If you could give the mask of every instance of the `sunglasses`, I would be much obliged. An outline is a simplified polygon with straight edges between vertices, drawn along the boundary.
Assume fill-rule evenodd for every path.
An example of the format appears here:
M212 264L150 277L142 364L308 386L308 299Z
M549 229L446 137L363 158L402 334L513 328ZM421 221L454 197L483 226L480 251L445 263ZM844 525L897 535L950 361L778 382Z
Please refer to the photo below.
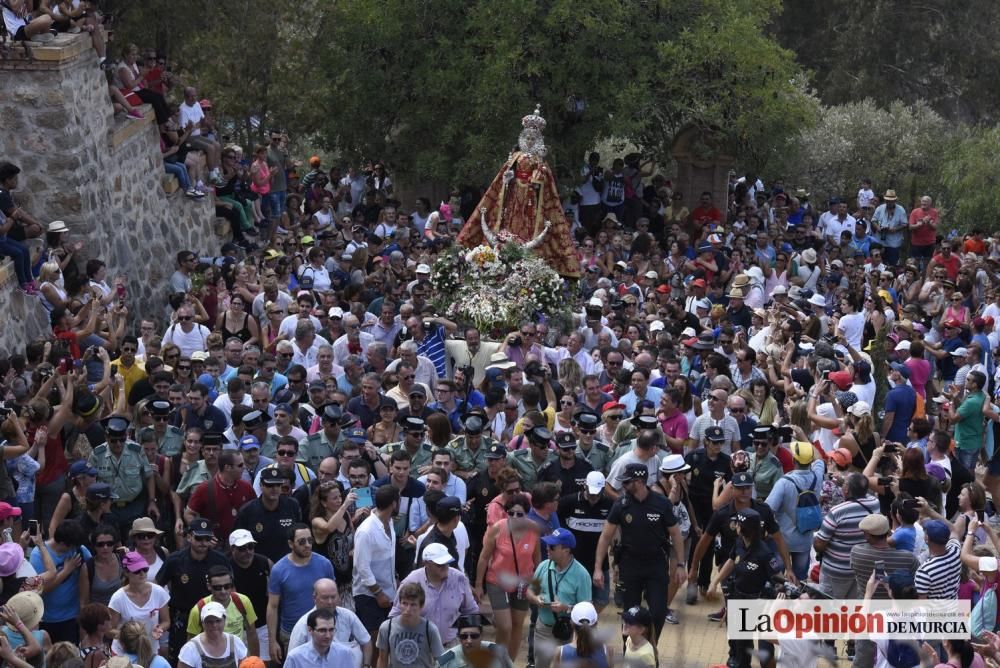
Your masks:
M133 574L147 574L150 568L146 567L133 571L129 571Z
M280 450L276 452L278 456L294 456L298 453L295 451L284 450Z
M596 433L596 429L588 429L580 428L579 431L583 434L594 434Z
M179 315L178 320L183 321L191 321L193 318L193 316L180 316Z
M311 537L304 538L295 539L295 543L302 546L306 545L310 545L314 543L314 539Z
M138 540L151 540L156 538L156 534L150 533L137 533L133 534L134 538Z
M159 422L168 422L170 418L171 417L167 416L157 415L158 416L153 416L153 420Z
M614 421L618 421L622 419L623 418L623 414L612 414L606 416L606 420Z
M209 542L213 540L213 536L195 535L197 536L193 536L193 539L198 542Z
M112 547L115 545L115 541L100 541L95 543L96 548L97 547Z
M462 640L475 640L481 638L481 633L459 633L458 638Z
M233 584L231 583L220 584L211 586L212 591L221 591L230 590L233 588Z
M509 517L523 517L527 514L526 513L522 511L507 511L508 518Z

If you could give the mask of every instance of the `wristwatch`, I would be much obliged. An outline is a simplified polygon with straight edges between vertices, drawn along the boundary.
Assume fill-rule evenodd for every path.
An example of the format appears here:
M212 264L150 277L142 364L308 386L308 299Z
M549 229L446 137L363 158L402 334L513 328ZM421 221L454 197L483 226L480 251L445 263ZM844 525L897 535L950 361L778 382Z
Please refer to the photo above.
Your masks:
M676 565L676 567L686 568L686 563L684 562L678 562Z

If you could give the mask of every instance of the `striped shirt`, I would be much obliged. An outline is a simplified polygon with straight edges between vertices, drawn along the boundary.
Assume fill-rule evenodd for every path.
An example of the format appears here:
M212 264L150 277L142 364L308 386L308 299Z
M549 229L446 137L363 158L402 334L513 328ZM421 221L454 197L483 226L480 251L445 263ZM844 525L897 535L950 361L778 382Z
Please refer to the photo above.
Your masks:
M427 357L433 362L438 379L447 377L445 346L445 332L443 326L439 325L425 332L425 335L422 341L418 343L418 354Z
M858 526L864 517L880 511L879 501L876 497L869 495L861 499L851 499L831 508L825 517L820 528L815 534L814 538L828 542L821 564L821 574L841 579L854 578L854 572L851 566L851 551L854 546L865 542L863 533Z
M901 569L912 576L918 567L918 561L913 552L897 549L890 547L878 548L866 543L857 545L852 549L851 556L852 567L854 571L859 592L864 592L877 561L883 562L885 573L890 574ZM882 588L877 588L872 598L885 599L889 598L888 593Z
M960 556L961 544L957 538L951 538L946 545L944 553L938 556L931 556L918 568L914 579L917 593L929 599L956 599L958 595L962 565Z

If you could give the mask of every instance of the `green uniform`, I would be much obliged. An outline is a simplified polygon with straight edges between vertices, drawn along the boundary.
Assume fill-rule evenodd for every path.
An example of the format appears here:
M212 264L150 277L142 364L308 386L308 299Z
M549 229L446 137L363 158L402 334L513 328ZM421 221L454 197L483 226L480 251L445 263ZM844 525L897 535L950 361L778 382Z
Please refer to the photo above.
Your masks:
M759 463L755 453L750 455L750 471L754 479L755 498L761 502L765 501L779 478L783 477L783 468L779 459L771 451Z
M158 452L168 457L171 457L182 452L184 439L184 434L182 430L169 424L162 437L157 438ZM154 427L151 426L142 428L137 434L137 438L141 444L143 436L149 433L154 433Z
M487 469L487 463L486 454L496 441L482 435L480 445L474 453L466 444L466 435L461 435L451 441L448 446L453 450L456 462L456 470L465 472L475 470L483 472Z
M420 445L415 453L411 453L411 469L415 472L419 467L431 464L435 447L429 443L425 442ZM383 446L379 449L379 453L387 457L396 451L405 448L404 441L393 442Z
M338 440L337 444L331 444L328 439L325 433L321 430L302 439L299 444L299 453L297 459L304 462L314 471L318 471L320 463L324 458L335 456L335 452L339 451L338 447L343 438L342 434Z
M265 439L261 443L261 455L272 459L276 457L276 451L279 437L272 433L268 433Z
M203 461L199 461L193 466L189 467L179 482L176 491L179 495L183 495L189 492L193 493L194 488L202 482L210 480L211 476Z
M508 456L507 463L520 474L523 489L530 492L537 479L538 472L547 462L558 462L558 457L552 450L547 451L546 459L537 465L533 458L531 449L516 450Z
M461 668L472 665L465 656L461 644L441 654L437 659L437 668ZM513 664L507 655L506 650L502 647L492 642L482 641L480 646L494 655L495 659L490 663L488 668L513 668Z
M578 442L576 450L576 454L590 463L594 470L599 471L606 475L610 468L613 454L610 447L602 442L595 440L592 445L589 451L585 451Z
M98 446L92 453L89 459L89 464L98 471L97 481L108 484L118 497L117 504L124 505L135 500L142 493L145 482L152 474L149 462L140 445L128 440L124 445L120 457L116 458L111 452L107 443Z
M633 451L636 446L636 439L631 439L620 444L614 451L611 458L611 464L613 465L616 461L629 452Z

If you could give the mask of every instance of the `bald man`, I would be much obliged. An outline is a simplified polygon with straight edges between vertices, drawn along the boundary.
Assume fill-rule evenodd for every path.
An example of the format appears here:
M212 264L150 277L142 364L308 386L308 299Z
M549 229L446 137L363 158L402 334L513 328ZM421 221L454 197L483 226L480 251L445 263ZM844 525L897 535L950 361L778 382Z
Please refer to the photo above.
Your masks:
M331 579L323 578L316 581L313 588L314 607L302 616L296 623L291 633L288 645L288 652L298 646L308 643L310 639L307 628L307 619L310 613L319 608L335 610L336 626L333 642L349 648L354 659L353 668L371 665L372 655L371 637L355 613L343 607L339 607L340 599L337 584Z

